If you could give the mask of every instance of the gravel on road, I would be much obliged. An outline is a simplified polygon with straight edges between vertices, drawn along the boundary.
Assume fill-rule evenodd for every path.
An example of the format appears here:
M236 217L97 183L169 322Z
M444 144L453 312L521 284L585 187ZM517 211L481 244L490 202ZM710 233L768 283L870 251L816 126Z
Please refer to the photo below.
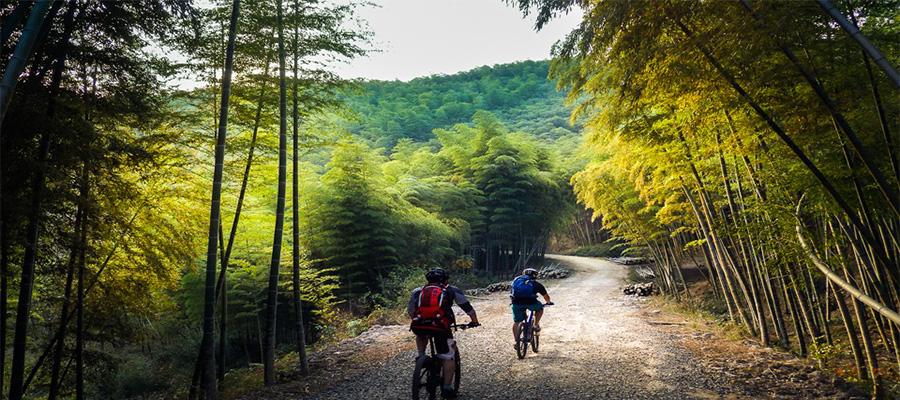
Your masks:
M629 267L596 258L552 255L547 258L571 269L574 274L567 279L543 281L556 305L546 309L542 325L540 353L529 352L525 359L517 359L513 345L512 320L507 294L496 293L472 301L482 324L480 328L457 332L463 368L459 400L601 399L649 399L862 398L847 385L834 382L809 366L808 362L770 348L758 348L715 337L710 332L692 332L684 323L668 321L658 310L648 313L640 298L622 295L621 289ZM290 378L287 382L244 396L245 400L305 399L327 400L373 399L398 400L411 398L410 382L416 354L410 334L405 327L395 326L378 330L318 356L323 362L313 376ZM773 374L773 369L785 369L791 373ZM460 316L457 320L464 322L468 317Z
M457 333L463 369L460 399L680 399L724 392L714 376L708 376L693 363L689 351L672 346L673 338L643 321L637 313L637 307L621 295L620 286L626 272L623 267L606 261L579 257L553 256L553 260L571 267L577 273L569 279L545 282L556 306L547 308L542 324L540 353L529 352L524 360L516 359L511 328L512 321L506 294L494 294L489 299L473 302L483 327ZM409 351L398 355L309 399L402 399L410 397L410 382L415 352Z

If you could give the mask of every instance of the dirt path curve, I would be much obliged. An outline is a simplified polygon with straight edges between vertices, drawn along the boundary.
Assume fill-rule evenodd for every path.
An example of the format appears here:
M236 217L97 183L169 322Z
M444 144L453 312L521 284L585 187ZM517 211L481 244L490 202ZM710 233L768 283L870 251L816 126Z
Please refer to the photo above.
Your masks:
M671 335L648 323L637 314L637 307L624 298L619 290L626 272L623 266L599 259L564 256L547 256L574 269L576 273L569 279L545 281L556 307L550 307L544 317L540 353L531 353L523 360L517 359L512 345L511 318L507 299L503 293L473 301L484 327L457 333L463 365L463 380L459 399L660 399L713 398L718 393L725 393L716 377L703 372L687 350L677 347ZM409 399L409 386L415 351L406 351L387 360L310 398L321 399Z

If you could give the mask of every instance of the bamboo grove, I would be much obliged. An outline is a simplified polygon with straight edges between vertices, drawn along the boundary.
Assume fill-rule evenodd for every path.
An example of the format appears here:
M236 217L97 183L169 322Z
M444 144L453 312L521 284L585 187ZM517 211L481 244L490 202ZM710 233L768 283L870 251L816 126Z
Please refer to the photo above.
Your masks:
M893 65L897 65L897 2L766 2L745 0L721 2L627 1L517 1L524 13L537 13L538 26L577 4L586 11L582 24L557 46L554 73L588 123L587 143L593 161L572 179L579 200L594 210L611 232L649 250L655 260L656 281L666 293L679 298L691 297L678 262L693 259L731 318L764 344L776 344L816 358L835 345L854 360L855 378L870 382L874 396L882 395L880 377L900 367L900 335L897 316L900 251L900 226L897 148L900 116L900 85Z

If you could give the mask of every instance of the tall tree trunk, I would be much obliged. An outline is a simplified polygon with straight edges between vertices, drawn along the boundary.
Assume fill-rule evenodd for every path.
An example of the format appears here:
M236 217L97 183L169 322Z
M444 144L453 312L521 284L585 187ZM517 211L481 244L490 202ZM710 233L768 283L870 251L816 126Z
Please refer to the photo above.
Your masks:
M11 58L8 63L0 85L0 124L4 120L8 106L19 78L25 67L28 59L38 38L52 0L38 0L34 5ZM13 394L21 396L17 388L11 386L11 400L17 400L18 398L12 398ZM21 385L21 376L11 378L11 385L16 383ZM17 365L14 360L13 367Z
M214 178L210 210L210 221L208 233L206 272L204 295L203 337L201 342L203 371L201 375L201 384L206 400L215 400L217 396L216 371L214 343L216 269L218 238L220 223L220 216L223 168L228 119L228 108L230 97L235 45L240 5L240 0L233 0L229 25L228 46L226 52L224 74L223 72L218 132L216 140Z
M6 48L6 42L9 38L23 17L28 8L33 2L28 0L19 0L12 12L6 17L2 24L2 29L0 29L0 48ZM0 388L0 392L2 392L2 388Z
M284 221L286 182L287 122L286 77L286 60L283 13L283 0L278 0L277 9L278 42L279 62L279 149L278 188L275 226L267 292L266 313L266 322L264 368L264 381L267 386L273 385L275 381L274 361L275 357L277 309L277 297Z
M78 265L77 295L76 306L77 313L76 322L76 344L75 353L76 375L76 400L85 400L84 387L84 336L85 332L84 321L84 301L86 292L84 282L86 265L88 220L89 214L86 210L83 217L80 242L81 244ZM89 177L87 167L84 167L81 183L81 190L84 194L84 198L87 198L89 189L88 185Z
M893 83L896 88L900 88L900 75L897 71L875 46L861 33L859 29L852 24L843 15L829 0L815 0L853 39L857 41L864 50L879 66Z
M67 319L70 301L74 268L79 246L79 230L84 230L83 219L84 207L87 193L82 189L79 198L79 203L76 208L75 227L70 257L71 261L68 265L63 304L61 314L59 336L51 369L51 379L48 400L56 400L59 389L59 371L65 339L65 324L61 322ZM56 61L53 72L47 111L48 119L53 119L55 115L56 101L68 52L69 43L74 24L74 17L77 4L76 0L69 0L64 20L64 31L57 52ZM86 179L85 172L82 172L82 180ZM86 171L87 165L81 167Z
M2 210L2 222L0 222L0 372L6 372L6 351L8 300L9 248L8 229L8 218L5 213L7 209L5 206ZM5 384L5 373L0 373L0 398L4 397L3 396Z
M64 322L68 319L68 315L71 299L71 295L75 272L80 251L81 243L80 230L83 230L82 223L83 212L81 204L84 203L83 192L76 212L75 229L72 240L72 247L70 251L70 259L66 268L67 272L60 316L60 321L57 335L60 339L56 341L51 368L51 377L48 400L55 400L59 393L59 377L67 329Z
M299 52L299 27L295 21L293 44L293 108L292 113L293 143L292 166L292 260L292 277L296 336L300 370L302 374L308 373L308 363L306 351L305 334L300 286L300 257L299 212L299 147L298 142L299 120L298 87ZM298 0L294 0L294 10L295 18L299 18L300 9Z

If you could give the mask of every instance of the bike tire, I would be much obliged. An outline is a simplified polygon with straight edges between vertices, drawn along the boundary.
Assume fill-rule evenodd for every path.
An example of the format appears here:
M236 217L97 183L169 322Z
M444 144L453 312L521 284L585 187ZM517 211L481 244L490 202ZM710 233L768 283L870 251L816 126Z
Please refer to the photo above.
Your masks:
M526 339L528 335L528 331L530 330L530 326L527 324L523 324L520 328L518 338L519 336L519 345L516 350L517 350L517 355L519 359L524 359L527 353L529 341Z
M413 372L411 390L412 388L412 400L430 399L428 400L435 399L435 389L429 387L432 380L431 374L432 368L432 359L429 357L419 357L416 362L415 368Z
M536 334L533 334L532 337L531 344L532 350L535 354L536 353L538 352L539 344L539 339L540 335Z

